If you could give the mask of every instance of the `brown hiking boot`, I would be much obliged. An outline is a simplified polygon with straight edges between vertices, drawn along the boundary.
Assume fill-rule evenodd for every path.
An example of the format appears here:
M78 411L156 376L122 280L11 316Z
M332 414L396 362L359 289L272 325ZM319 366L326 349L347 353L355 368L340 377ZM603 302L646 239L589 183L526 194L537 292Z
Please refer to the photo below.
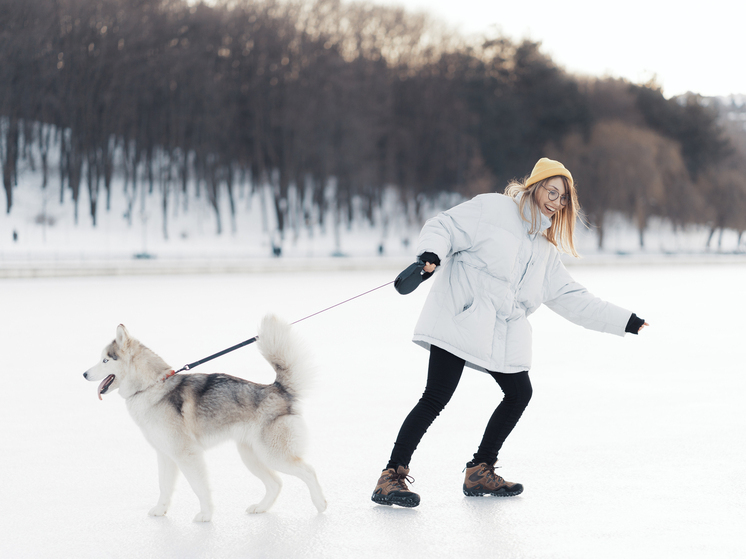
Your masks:
M495 473L494 466L489 466L485 463L481 463L475 466L466 468L465 479L463 486L463 491L466 496L477 496L490 495L506 497L520 494L523 490L523 486L518 483L507 482L501 477Z
M389 506L394 504L404 507L415 507L419 505L420 499L419 495L409 490L406 484L406 480L413 482L414 480L408 476L409 469L399 465L395 471L393 468L383 470L371 498L376 503Z

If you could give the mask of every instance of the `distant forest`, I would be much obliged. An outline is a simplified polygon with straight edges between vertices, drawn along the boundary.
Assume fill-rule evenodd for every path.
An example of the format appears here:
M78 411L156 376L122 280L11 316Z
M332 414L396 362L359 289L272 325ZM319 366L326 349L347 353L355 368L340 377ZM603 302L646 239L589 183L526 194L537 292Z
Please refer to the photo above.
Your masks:
M619 211L637 223L641 241L650 216L669 218L676 227L707 224L713 230L746 230L746 147L742 127L724 126L715 103L693 94L667 100L656 85L569 75L532 41L515 42L503 37L463 38L425 16L398 8L333 0L245 0L205 4L174 0L0 0L0 154L7 213L11 212L19 162L26 158L43 170L45 187L61 185L60 199L71 195L77 211L81 188L88 188L92 219L107 207L114 172L122 175L130 200L140 188L162 192L163 212L167 212L170 192L195 188L214 209L219 232L223 227L219 201L226 196L233 208L237 180L257 187L270 184L280 236L293 210L324 217L328 184L335 184L336 209L349 221L355 203L371 220L386 187L394 187L413 206L446 191L469 197L481 192L501 191L509 180L527 175L538 158L545 155L563 160L576 178L581 202L602 243L606 213ZM49 145L60 146L59 166L49 168ZM304 204L289 204L291 190L303 198Z

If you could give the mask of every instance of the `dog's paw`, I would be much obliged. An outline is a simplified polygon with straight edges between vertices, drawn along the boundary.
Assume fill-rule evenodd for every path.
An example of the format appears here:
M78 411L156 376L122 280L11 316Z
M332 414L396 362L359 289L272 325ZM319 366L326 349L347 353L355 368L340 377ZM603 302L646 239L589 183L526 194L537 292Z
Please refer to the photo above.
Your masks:
M209 512L202 511L196 515L193 520L193 522L210 522L212 514L213 513Z
M327 508L327 502L328 501L324 500L318 503L314 503L319 513L323 513Z
M258 514L267 512L268 508L264 507L259 504L253 504L246 509L247 514Z
M149 510L148 514L151 516L163 516L167 513L168 507L168 505L160 504L159 504Z

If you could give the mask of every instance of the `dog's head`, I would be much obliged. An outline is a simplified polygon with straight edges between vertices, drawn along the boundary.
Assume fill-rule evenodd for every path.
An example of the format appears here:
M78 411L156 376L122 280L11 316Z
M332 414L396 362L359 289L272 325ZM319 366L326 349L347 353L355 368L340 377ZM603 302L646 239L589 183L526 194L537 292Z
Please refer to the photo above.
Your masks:
M126 328L121 324L117 327L115 339L105 347L97 364L92 367L82 375L89 381L101 381L98 388L98 396L101 400L101 395L118 388L123 380L126 371L124 355L132 340Z

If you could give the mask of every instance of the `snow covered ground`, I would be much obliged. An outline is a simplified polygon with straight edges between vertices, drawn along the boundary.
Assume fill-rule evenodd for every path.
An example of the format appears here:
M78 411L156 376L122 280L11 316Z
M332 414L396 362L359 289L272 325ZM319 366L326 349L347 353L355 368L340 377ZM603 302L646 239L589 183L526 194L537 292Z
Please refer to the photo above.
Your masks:
M501 454L502 476L525 485L525 493L513 499L465 498L461 492L462 472L500 395L489 377L467 370L453 399L423 440L410 465L422 506L409 510L375 506L369 498L402 421L423 390L427 353L408 341L429 284L403 298L389 286L298 324L296 328L313 347L318 373L305 413L312 436L308 460L316 467L330 506L325 513L317 514L301 481L284 476L285 486L275 507L265 515L246 515L244 509L262 496L262 484L245 470L230 444L207 454L215 505L213 523L192 523L199 503L182 478L167 518L147 517L158 493L155 455L128 415L117 392L97 400L95 384L82 379L120 323L176 367L253 336L262 314L271 310L292 321L393 279L398 269L254 274L173 275L0 280L0 342L4 401L0 409L0 557L331 558L369 557L624 558L741 558L746 547L746 415L742 409L746 383L743 361L746 264L713 266L575 266L571 273L595 293L637 312L652 324L641 335L622 338L582 330L544 309L534 314L534 398ZM219 371L266 383L274 378L253 345L202 366L198 372Z

